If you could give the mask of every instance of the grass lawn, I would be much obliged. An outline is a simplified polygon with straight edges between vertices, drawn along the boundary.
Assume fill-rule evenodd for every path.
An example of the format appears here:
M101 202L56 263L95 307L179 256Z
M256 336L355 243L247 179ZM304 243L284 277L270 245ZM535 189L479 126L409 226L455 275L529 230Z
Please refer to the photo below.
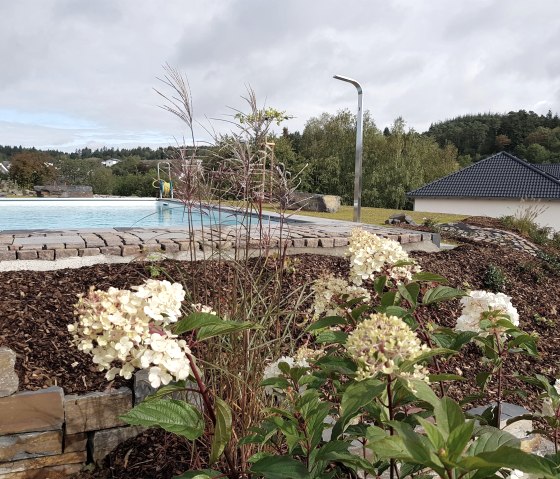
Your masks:
M393 214L402 213L406 214L412 217L417 224L422 224L425 218L432 218L436 223L457 222L467 217L467 215L462 215L443 213L430 213L414 211L389 209L366 207L361 207L361 219L362 223L379 225L383 225L385 221ZM353 217L353 206L341 206L337 213L326 213L303 211L296 211L294 214L305 216L309 216L340 220L352 221Z

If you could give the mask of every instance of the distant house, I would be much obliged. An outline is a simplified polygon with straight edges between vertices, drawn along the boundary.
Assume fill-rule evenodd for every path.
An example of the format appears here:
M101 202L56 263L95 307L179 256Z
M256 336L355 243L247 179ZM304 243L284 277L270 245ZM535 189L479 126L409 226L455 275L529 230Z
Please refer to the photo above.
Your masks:
M112 159L105 160L101 162L102 165L107 167L111 167L121 162L121 160L112 158Z
M525 209L532 207L541 212L535 221L542 226L549 226L560 232L560 164L531 164L508 153L501 152L447 176L426 185L407 194L414 202L414 211L452 213L481 216L498 217L519 214Z

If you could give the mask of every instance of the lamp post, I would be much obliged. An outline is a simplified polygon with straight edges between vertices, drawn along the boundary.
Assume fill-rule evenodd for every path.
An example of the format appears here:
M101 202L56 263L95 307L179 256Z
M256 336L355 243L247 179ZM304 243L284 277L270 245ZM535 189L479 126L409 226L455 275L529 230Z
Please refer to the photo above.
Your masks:
M335 74L333 78L350 83L356 87L358 94L358 106L357 119L356 142L355 165L354 194L354 201L353 222L361 222L361 204L362 182L362 168L363 146L363 112L362 105L363 91L361 85L357 81L350 78L338 75Z

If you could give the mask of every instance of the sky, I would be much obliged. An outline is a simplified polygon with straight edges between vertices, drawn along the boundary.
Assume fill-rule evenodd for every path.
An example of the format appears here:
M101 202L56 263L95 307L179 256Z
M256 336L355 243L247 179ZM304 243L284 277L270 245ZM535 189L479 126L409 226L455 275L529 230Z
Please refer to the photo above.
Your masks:
M161 108L163 100L154 90L171 93L161 81L166 63L187 76L192 93L197 142L212 141L208 132L227 133L235 110L245 110L243 97L251 86L260 104L281 110L293 117L284 124L290 131L302 130L310 118L344 109L357 110L357 92L353 85L332 79L335 73L356 79L364 89L364 109L369 111L381 130L400 116L416 131L425 131L432 123L470 113L530 110L543 114L560 111L560 0L281 0L21 0L0 2L0 145L22 146L72 151L83 148L174 145L190 138L185 124Z

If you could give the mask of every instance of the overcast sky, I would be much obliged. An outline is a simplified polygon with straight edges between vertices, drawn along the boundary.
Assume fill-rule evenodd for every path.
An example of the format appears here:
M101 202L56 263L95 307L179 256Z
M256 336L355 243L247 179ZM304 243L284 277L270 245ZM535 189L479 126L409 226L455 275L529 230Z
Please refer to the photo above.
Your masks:
M78 148L107 146L172 145L186 133L180 122L158 107L162 101L152 89L164 87L158 81L166 62L185 73L190 82L196 118L206 124L205 118L228 119L232 108L243 108L242 95L250 84L262 102L295 116L286 125L291 130L302 130L307 120L324 112L334 113L343 108L356 109L357 97L355 87L331 78L335 73L355 78L364 86L364 108L370 110L379 128L385 128L399 115L416 131L425 131L431 123L467 113L496 112L524 109L539 113L560 112L560 0L348 0L13 0L0 3L0 145L22 145L73 151ZM212 126L221 132L228 128L227 122L213 120ZM209 139L201 127L196 133L197 140Z

